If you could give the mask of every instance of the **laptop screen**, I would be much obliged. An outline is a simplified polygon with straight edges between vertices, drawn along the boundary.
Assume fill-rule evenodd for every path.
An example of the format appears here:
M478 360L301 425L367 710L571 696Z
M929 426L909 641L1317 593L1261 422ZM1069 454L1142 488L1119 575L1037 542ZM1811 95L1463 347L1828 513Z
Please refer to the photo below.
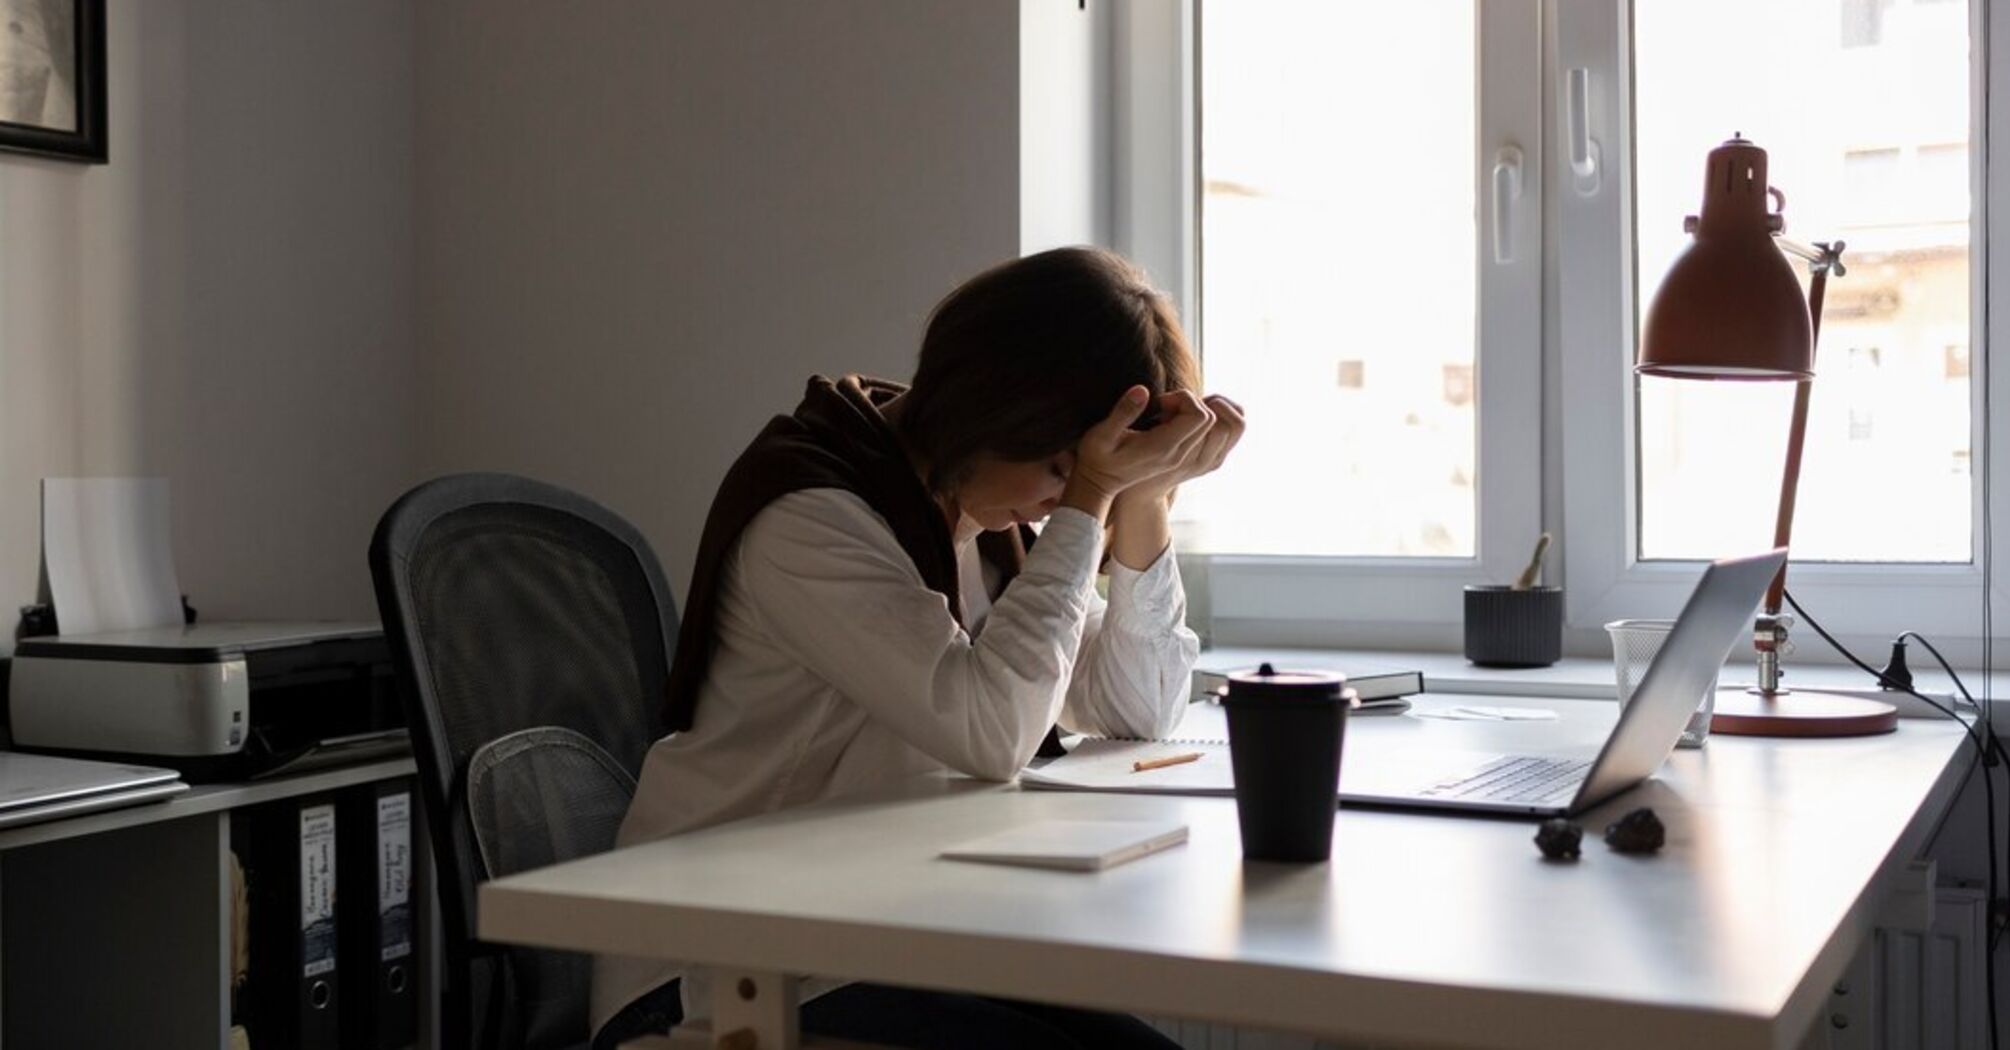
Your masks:
M1749 631L1757 605L1788 555L1784 547L1761 555L1720 560L1709 565L1683 608L1666 642L1656 655L1582 785L1573 809L1592 804L1632 786L1655 772L1673 748L1704 690L1710 687L1735 644Z

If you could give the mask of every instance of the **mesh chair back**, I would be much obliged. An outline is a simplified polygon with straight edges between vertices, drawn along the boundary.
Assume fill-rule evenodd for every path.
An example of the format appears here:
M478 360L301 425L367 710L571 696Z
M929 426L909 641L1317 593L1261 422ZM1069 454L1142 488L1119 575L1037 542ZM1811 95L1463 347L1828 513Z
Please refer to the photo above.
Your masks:
M528 1027L511 987L538 980L546 953L488 948L474 941L475 885L516 868L491 866L545 850L561 860L551 833L572 843L612 843L611 833L571 822L581 813L612 809L606 772L589 773L572 758L523 757L523 779L544 796L536 803L567 816L541 832L543 842L519 843L501 832L513 822L499 796L511 781L487 777L495 841L485 848L477 839L469 775L477 751L525 729L551 728L588 743L624 774L630 792L649 745L662 734L660 715L676 628L674 604L653 552L634 528L607 509L564 489L505 474L465 474L436 479L410 491L386 512L372 541L370 561L378 602L408 709L440 883L448 956L443 1036L448 1046L542 1047L586 1040L582 984L576 1036L554 1043L522 1041Z
M503 876L610 849L636 784L635 777L592 741L571 729L539 726L509 734L478 749L470 759L467 782L468 813L480 857L490 876ZM590 994L591 959L572 953L530 953L513 968L511 989L526 1042L532 1046L565 1045L591 1023L585 1013Z

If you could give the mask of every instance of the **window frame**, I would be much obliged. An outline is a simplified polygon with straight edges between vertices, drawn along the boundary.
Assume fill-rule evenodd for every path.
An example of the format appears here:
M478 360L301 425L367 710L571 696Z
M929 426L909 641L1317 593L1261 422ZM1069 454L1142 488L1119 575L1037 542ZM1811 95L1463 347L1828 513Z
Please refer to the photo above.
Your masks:
M1631 366L1635 344L1636 290L1651 295L1647 282L1636 282L1633 240L1631 6L1626 0L1549 0L1556 28L1552 70L1591 70L1592 134L1627 148L1605 150L1608 182L1593 196L1555 194L1558 360L1564 406L1556 421L1561 433L1562 514L1567 626L1588 631L1625 616L1672 615L1685 599L1702 564L1693 560L1644 560L1639 557L1637 410ZM1994 157L2002 115L1987 112L1987 81L2004 77L2003 27L1990 27L1984 1L1970 3L1971 33L1984 58L1972 72L1971 154L1983 157L1981 168L1971 167L1972 228L1994 235L1977 237L1971 276L1971 450L1981 450L1983 469L1971 473L1972 559L1964 564L1792 562L1788 587L1829 630L1857 650L1888 641L1898 630L1915 630L1979 663L1985 490L1992 487L1994 540L2003 538L2002 485L1985 485L1985 470L2000 481L2002 469L1984 443L1987 405L2006 403L1987 366L1987 322L2008 289L1990 265L1991 242L2010 233L1988 207L1985 187L2008 188ZM1777 468L1754 472L1751 498L1777 503ZM1800 659L1834 660L1811 630L1796 629ZM1837 345L1817 348L1817 377L1839 364Z
M1462 585L1505 581L1519 571L1541 530L1541 294L1544 256L1540 0L1475 4L1480 67L1475 86L1482 104L1476 122L1477 239L1470 264L1478 268L1477 397L1478 530L1473 558L1391 558L1219 555L1190 559L1188 573L1205 597L1205 623L1215 640L1268 639L1338 628L1370 632L1387 641L1441 641L1442 628L1462 617ZM1205 53L1196 46L1201 0L1117 6L1115 27L1114 246L1146 267L1179 301L1189 332L1200 340L1200 191L1198 84ZM1490 233L1497 204L1489 188L1496 155L1506 145L1521 150L1520 192L1506 213L1513 251L1511 262L1495 263Z
M1634 301L1630 0L1475 1L1480 16L1480 163L1487 164L1494 144L1512 137L1524 150L1522 206L1512 219L1518 245L1531 245L1532 274L1483 274L1478 364L1481 438L1478 557L1462 559L1189 556L1185 560L1202 626L1220 643L1309 644L1344 637L1355 646L1455 645L1462 614L1460 585L1509 580L1545 528L1558 540L1547 580L1566 584L1566 645L1587 653L1602 644L1602 623L1627 616L1672 615L1686 596L1702 563L1638 559L1638 482L1632 364ZM1969 365L1973 470L1975 559L1960 565L1794 563L1788 584L1825 625L1854 646L1881 643L1901 628L1921 631L1959 661L1980 663L1983 563L2010 535L2010 457L1989 456L1990 408L2010 405L2010 380L1989 368L1989 317L2010 317L2010 268L1993 267L1993 243L2010 243L2010 208L1990 209L1991 196L2010 193L2010 164L1998 162L2010 142L2010 106L1988 107L1992 86L2010 91L2010 19L1989 19L1987 0L1970 0L1971 34L1981 58L1972 72L1971 195L1975 241ZM1115 5L1113 246L1142 261L1177 297L1192 332L1199 333L1197 98L1199 0ZM1591 134L1601 148L1598 189L1580 194L1568 158L1567 70L1588 70ZM1835 660L1804 627L1798 660ZM1504 121L1496 112L1510 95L1530 116ZM1493 297L1512 288L1519 302L1495 319ZM1481 229L1491 220L1492 200L1481 182ZM2010 597L1999 574L1992 574L1991 601Z

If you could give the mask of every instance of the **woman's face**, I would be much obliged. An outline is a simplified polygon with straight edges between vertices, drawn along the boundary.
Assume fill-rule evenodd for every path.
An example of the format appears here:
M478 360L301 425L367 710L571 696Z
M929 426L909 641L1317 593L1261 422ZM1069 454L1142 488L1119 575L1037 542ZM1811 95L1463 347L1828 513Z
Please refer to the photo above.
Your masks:
M986 530L1003 530L1016 524L1043 520L1058 504L1074 462L1073 451L1065 451L1047 459L1019 463L982 455L976 460L967 478L955 491L955 500L962 515Z

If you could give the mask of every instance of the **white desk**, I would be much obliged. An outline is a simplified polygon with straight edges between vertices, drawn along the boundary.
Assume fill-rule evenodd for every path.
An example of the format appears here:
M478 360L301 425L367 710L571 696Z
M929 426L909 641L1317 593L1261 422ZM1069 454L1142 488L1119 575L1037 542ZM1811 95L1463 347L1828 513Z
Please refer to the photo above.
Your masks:
M1713 740L1704 751L1676 753L1657 780L1585 815L1586 855L1576 864L1545 863L1532 845L1532 822L1352 809L1339 812L1332 863L1307 867L1243 862L1232 800L1040 793L954 780L918 784L905 795L778 813L488 883L480 891L480 935L492 941L701 961L728 975L812 973L1301 1032L1338 1040L1491 1047L1792 1047L1876 918L1886 890L1923 843L1966 768L1963 736L1952 724L1906 720L1894 735L1848 741ZM945 845L1044 818L1169 817L1190 823L1189 845L1092 876L936 860ZM1449 722L1409 717L1355 719L1346 761L1409 744L1518 748L1601 740L1615 712L1609 702L1553 701L1560 722ZM1669 846L1652 858L1615 855L1598 838L1607 821L1649 803L1669 826Z

